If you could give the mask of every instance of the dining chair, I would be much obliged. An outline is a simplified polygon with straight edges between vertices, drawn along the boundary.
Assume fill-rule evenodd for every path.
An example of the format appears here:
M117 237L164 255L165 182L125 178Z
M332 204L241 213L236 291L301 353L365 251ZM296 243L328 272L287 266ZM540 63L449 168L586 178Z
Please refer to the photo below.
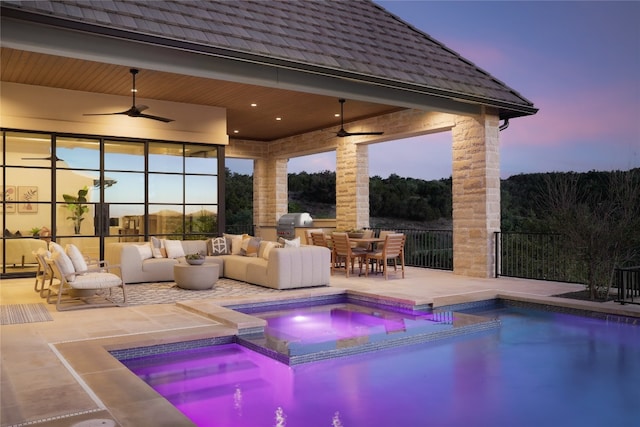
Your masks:
M333 253L332 274L337 267L337 263L344 261L346 277L349 277L349 272L354 273L354 265L356 260L358 260L360 271L362 274L362 265L366 255L366 250L359 248L352 248L347 233L335 232L332 235Z
M382 249L374 252L366 253L366 257L365 262L367 265L372 261L382 267L385 280L388 280L388 262L393 260L394 271L397 271L397 263L400 259L402 278L406 277L405 276L404 248L405 240L405 235L400 233L390 233L386 235ZM368 269L365 270L365 275L368 276Z
M312 235L314 233L324 233L323 229L306 229L304 233L305 233L305 240L307 245L313 245L312 238L311 234Z

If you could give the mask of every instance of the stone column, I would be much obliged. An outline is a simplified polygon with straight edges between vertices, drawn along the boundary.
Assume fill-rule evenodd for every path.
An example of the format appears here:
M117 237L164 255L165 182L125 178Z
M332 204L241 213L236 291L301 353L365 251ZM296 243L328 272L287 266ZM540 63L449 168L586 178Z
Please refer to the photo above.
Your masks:
M259 235L258 230L261 225L271 226L275 226L281 216L287 213L288 209L288 192L287 159L277 159L269 158L267 159L259 159L254 161L253 186L253 212L254 222L257 226L256 234Z
M478 116L456 116L456 126L452 129L453 139L453 172L452 179L453 215L453 262L455 274L479 277L494 277L495 268L494 233L500 230L500 174L499 151L499 119L496 111L488 110Z
M353 137L339 138L336 153L336 229L341 230L369 227L369 183L368 160L368 146L363 144L354 144Z

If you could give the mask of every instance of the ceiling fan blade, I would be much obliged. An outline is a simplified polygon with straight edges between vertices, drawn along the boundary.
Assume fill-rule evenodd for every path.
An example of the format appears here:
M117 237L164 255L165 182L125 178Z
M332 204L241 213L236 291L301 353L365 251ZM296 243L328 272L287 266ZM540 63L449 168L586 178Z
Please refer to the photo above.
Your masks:
M138 114L134 116L131 117L138 117L150 119L159 121L167 123L175 120L171 119L158 116L151 115L145 114Z
M132 106L128 110L120 112L110 113L86 113L82 115L87 116L115 115L126 115L130 117L136 118L137 117L150 119L166 123L174 121L173 119L157 116L146 114L141 113L149 108L149 107L145 105L135 105L136 97L136 75L138 74L139 70L131 68L130 72L132 75Z
M51 161L53 157L49 156L47 157L23 157L20 159L25 160L42 160ZM56 162L59 161L64 161L56 156L54 158Z
M353 136L372 135L381 135L385 133L383 132L344 132L342 136Z
M86 113L82 115L84 116L93 116L112 115L128 115L129 112L127 111L122 111L124 112L108 113Z
M336 134L337 137L361 136L364 135L381 135L385 132L349 132L344 129L344 115L343 111L346 100L341 98L339 102L341 106L341 115L340 113L341 121L341 125L340 130Z

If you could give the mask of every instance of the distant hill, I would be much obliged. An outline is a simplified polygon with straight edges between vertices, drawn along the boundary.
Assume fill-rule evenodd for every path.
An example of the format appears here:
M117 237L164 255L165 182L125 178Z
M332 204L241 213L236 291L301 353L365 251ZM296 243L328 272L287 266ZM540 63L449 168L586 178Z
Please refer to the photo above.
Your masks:
M452 229L452 213L451 178L436 180L425 180L401 177L392 173L387 179L377 176L370 178L370 227L383 228L389 227L406 228ZM606 196L610 175L616 172L592 172L582 173L569 172L565 173L554 172L516 175L501 181L501 211L502 231L546 231L543 197L548 193L547 180L553 177L571 177L576 179L585 193L597 193ZM307 173L289 174L289 212L309 212L313 218L335 218L335 172L324 171L317 173ZM227 171L227 224L251 221L252 211L252 177ZM635 173L640 175L640 169L634 169Z

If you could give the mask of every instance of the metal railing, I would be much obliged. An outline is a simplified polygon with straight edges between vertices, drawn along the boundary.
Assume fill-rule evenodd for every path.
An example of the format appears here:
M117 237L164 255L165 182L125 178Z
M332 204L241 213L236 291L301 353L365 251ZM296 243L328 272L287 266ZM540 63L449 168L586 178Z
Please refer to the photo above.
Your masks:
M245 234L254 235L254 225L250 224L240 224L238 225L227 225L225 228L225 233L232 234Z
M405 264L411 266L447 270L453 270L453 233L449 230L429 230L407 229L400 229L394 228L395 232L406 234L405 251ZM373 228L375 236L379 235L381 228Z
M577 251L571 251L566 237L560 234L544 233L498 232L495 233L496 278L502 276L577 283L587 283L587 267L583 261L579 259Z
M618 297L616 301L622 304L628 303L635 304L640 304L640 266L624 268L615 268L614 273L613 286L618 288Z

